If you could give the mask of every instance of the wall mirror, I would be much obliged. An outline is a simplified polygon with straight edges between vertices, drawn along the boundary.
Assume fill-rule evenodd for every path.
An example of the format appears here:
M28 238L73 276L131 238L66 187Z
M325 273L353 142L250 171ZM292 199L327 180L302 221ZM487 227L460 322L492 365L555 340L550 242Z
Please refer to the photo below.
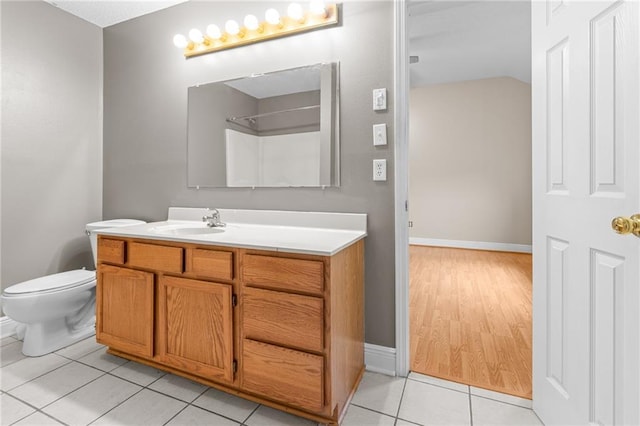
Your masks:
M339 186L339 83L337 63L324 63L230 80L188 87L188 187L315 187Z

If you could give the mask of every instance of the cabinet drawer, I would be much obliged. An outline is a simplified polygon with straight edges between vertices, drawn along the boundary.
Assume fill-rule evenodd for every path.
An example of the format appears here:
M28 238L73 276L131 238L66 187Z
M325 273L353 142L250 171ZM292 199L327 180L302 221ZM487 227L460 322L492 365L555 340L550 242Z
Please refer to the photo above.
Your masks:
M196 274L216 279L232 280L234 278L233 259L233 253L219 250L199 249L192 249L187 251L187 257L186 272L190 272Z
M100 237L98 240L98 257L99 261L110 262L112 263L123 264L125 263L125 241L105 238Z
M323 351L323 299L316 297L285 293L254 288L246 288L244 292L243 313L243 323L244 337L319 352Z
M295 259L257 255L244 255L243 276L246 283L259 285L273 289L290 290L312 293L321 295L323 291L324 271L323 262L319 261Z
M323 397L324 389L323 384L324 368L323 357L302 352L283 348L246 339L243 342L243 387L248 391L263 395L277 401L294 405L308 410L319 411L324 405Z
M152 269L166 272L183 273L183 249L179 247L173 247L133 242L129 244L128 261L129 266Z

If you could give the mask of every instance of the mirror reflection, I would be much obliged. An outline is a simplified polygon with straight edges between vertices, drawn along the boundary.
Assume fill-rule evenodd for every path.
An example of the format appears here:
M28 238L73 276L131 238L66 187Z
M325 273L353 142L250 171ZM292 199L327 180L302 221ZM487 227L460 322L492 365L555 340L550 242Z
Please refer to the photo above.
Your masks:
M335 62L308 66L231 80L200 85L188 88L188 186L193 187L319 187L339 185L338 67Z

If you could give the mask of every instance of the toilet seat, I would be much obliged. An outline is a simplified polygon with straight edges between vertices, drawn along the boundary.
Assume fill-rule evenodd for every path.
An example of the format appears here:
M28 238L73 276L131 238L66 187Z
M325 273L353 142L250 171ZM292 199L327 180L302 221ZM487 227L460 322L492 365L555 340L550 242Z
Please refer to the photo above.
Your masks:
M30 280L10 286L3 291L3 297L20 296L37 293L39 294L56 292L76 287L95 281L96 277L95 271L91 271L79 269L50 275Z

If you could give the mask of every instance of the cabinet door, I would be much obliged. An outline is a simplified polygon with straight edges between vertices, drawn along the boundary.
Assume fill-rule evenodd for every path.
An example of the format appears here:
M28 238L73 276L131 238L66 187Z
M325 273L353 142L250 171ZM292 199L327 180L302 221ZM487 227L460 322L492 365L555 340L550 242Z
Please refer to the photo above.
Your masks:
M158 356L166 363L199 376L232 382L233 378L233 346L232 289L231 285L165 276L160 280L159 293L159 307Z
M96 330L98 342L124 352L145 357L153 357L153 349L154 275L150 273L107 265L100 265L98 269L96 316L97 325Z

